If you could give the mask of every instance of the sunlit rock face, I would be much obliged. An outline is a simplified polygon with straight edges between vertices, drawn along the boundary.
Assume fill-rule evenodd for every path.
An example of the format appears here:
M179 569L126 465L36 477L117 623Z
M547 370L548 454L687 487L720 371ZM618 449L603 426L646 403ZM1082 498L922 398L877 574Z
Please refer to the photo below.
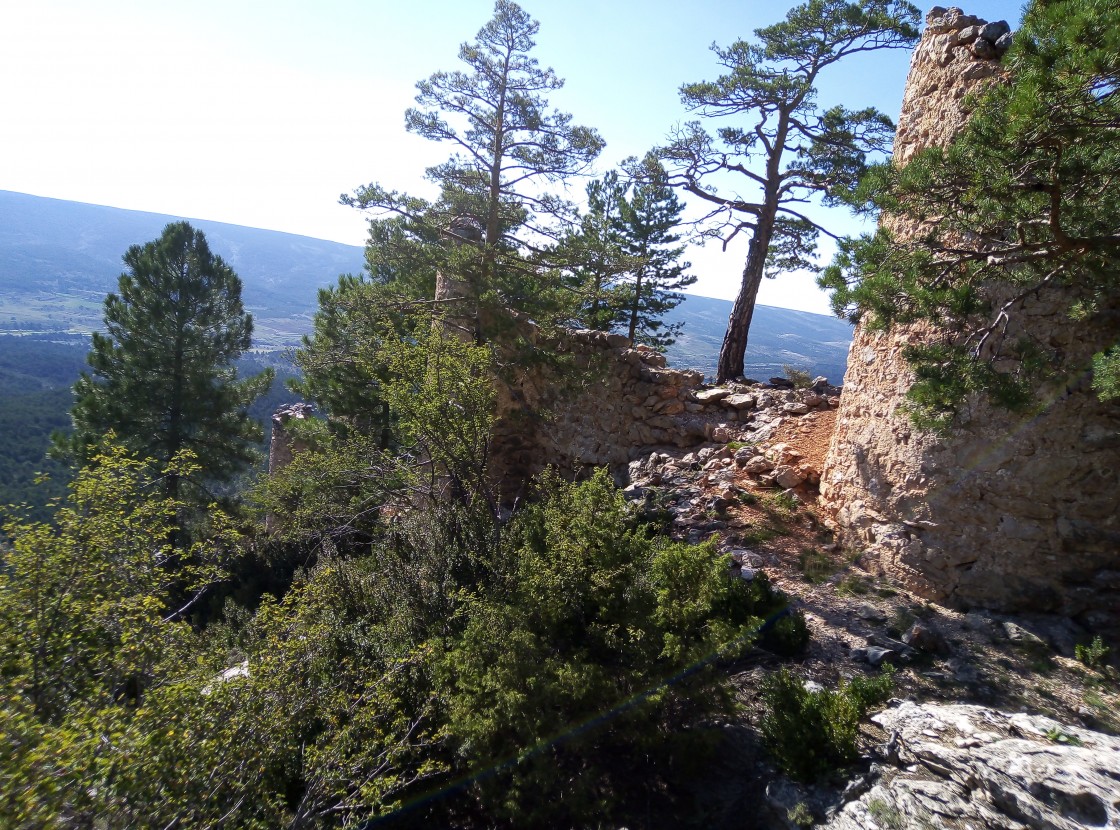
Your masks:
M1040 393L1032 412L1022 416L991 408L982 399L970 402L963 426L943 440L915 431L900 407L913 378L901 354L905 344L942 334L927 325L900 327L884 334L859 325L852 342L837 427L821 479L822 505L832 513L846 544L869 551L865 559L924 597L956 606L1055 612L1070 615L1101 631L1120 629L1120 405L1097 401L1086 371ZM966 122L965 95L1007 76L998 59L1001 31L991 48L975 46L980 32L997 30L954 9L934 9L911 64L896 141L896 160L903 164L922 148L947 144ZM1026 301L1013 317L1010 331L1036 338L1064 352L1071 365L1086 365L1101 343L1069 320L1060 297L1043 294ZM917 229L900 222L891 229L898 235L914 234Z

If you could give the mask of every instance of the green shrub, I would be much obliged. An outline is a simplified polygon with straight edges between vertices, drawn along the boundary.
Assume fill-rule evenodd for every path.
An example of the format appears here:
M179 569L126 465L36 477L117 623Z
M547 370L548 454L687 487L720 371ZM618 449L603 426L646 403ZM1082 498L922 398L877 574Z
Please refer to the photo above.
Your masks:
M1091 668L1101 668L1111 650L1109 647L1105 646L1101 637L1098 634L1089 645L1079 644L1075 645L1075 656L1078 661Z
M859 678L847 683L842 682L837 690L808 691L803 681L783 668L766 679L762 689L765 708L760 725L763 738L779 766L788 775L802 781L814 781L858 758L856 740L859 722L870 706L883 700L889 694L892 683L889 672L870 680Z
M759 642L760 647L784 657L792 657L803 653L809 641L810 637L803 613L798 608L781 616L769 626L763 628Z
M808 389L812 384L812 377L808 371L789 365L783 365L783 372L786 378L793 384L794 388L801 389Z

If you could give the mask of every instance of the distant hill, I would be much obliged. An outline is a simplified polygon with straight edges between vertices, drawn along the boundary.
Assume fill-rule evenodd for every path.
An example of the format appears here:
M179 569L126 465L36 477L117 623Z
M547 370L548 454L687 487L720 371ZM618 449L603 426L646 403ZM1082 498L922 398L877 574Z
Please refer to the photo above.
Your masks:
M101 326L103 296L116 288L123 253L131 245L156 239L168 222L183 218L0 191L0 333L87 333ZM242 278L244 302L254 316L257 348L280 348L295 345L301 335L310 330L319 288L333 284L341 273L359 273L363 266L362 248L291 234L190 218L191 223L205 232L212 249L226 260ZM747 375L761 380L780 373L786 364L838 381L842 380L852 328L842 321L821 315L760 306L754 316L747 356ZM668 355L671 366L697 368L712 375L732 303L726 301L692 295L668 317L670 322L684 322L684 332Z
M835 384L841 384L845 372L848 349L852 338L852 326L845 321L834 317L767 306L758 306L753 316L745 362L745 375L758 381L782 375L784 367L788 366L826 377ZM718 356L733 303L729 301L687 294L687 300L667 315L667 322L684 322L682 334L668 352L669 362L675 367L700 369L709 377L714 375Z
M123 266L121 259L128 246L157 239L166 223L183 218L0 191L0 332L88 332L101 327L103 297L115 288ZM190 218L191 224L205 232L212 250L223 257L243 279L245 304L255 317L257 345L270 348L295 344L301 334L310 330L319 288L335 283L340 273L360 273L364 262L362 248L297 235Z

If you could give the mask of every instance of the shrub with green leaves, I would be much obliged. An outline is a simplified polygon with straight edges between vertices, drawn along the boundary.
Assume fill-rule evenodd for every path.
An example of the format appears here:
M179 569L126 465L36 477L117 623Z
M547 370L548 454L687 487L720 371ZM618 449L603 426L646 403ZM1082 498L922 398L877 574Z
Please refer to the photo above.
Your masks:
M1078 661L1091 668L1102 668L1111 650L1111 649L1105 645L1101 637L1097 635L1090 644L1075 644L1075 656Z
M876 679L857 678L843 683L835 690L809 691L801 679L783 668L767 677L762 689L765 710L760 723L763 738L781 769L793 778L807 782L819 779L859 758L856 743L859 723L870 706L885 701L893 685L889 669Z
M708 545L690 546L653 538L630 521L625 500L602 470L586 482L572 485L547 475L540 484L541 500L519 516L508 530L491 592L474 592L462 606L463 634L449 646L444 664L450 737L469 769L491 771L475 783L479 797L495 814L526 823L579 823L617 811L637 758L664 757L689 727L731 710L734 701L714 670L715 660L745 651L770 604L783 601L778 595L729 576L727 560Z

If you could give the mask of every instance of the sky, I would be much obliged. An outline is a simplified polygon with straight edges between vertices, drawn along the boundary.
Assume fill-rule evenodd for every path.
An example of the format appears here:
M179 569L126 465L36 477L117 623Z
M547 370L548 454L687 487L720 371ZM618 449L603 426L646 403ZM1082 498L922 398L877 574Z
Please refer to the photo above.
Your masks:
M435 194L422 171L446 158L451 150L405 132L402 114L412 103L415 83L436 71L459 69L457 51L492 15L492 0L198 0L186 4L141 0L0 0L0 190L239 224L363 245L367 216L338 203L339 196L371 181L427 197ZM778 21L793 4L782 0L692 0L687 8L677 0L524 0L522 7L541 23L534 56L567 82L550 100L576 122L596 128L607 142L597 173L662 142L673 126L690 118L679 103L678 86L720 74L709 46L749 37L753 29ZM907 50L858 56L822 78L820 100L853 108L872 105L897 118L909 59ZM688 251L700 295L734 299L747 248L741 240L722 251L717 244ZM828 314L827 299L806 274L764 282L759 303ZM1018 3L979 0L965 8L971 14L1018 23ZM826 219L838 232L853 233L865 227L841 212ZM584 182L573 184L570 198L580 198Z

